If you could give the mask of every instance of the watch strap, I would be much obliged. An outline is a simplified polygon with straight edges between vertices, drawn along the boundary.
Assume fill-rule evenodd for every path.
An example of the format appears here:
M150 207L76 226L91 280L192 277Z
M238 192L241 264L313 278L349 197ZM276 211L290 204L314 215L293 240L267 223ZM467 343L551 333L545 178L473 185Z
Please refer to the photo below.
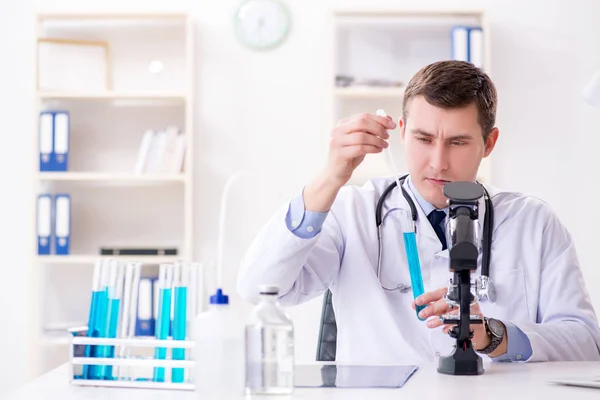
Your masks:
M491 341L489 345L485 348L477 351L482 354L487 354L485 355L492 353L499 346L503 339L505 334L505 331L501 336L497 336L492 333L489 328L488 322L489 318L485 318L485 327L487 334L491 337Z

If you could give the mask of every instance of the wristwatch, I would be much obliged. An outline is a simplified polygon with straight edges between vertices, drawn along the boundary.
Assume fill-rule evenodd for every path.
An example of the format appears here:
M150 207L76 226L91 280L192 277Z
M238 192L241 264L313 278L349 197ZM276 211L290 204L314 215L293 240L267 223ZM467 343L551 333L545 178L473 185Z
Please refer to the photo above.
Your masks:
M486 348L476 351L482 354L490 354L499 346L503 339L505 335L505 328L504 324L500 321L492 318L484 318L486 331L491 338L491 342Z

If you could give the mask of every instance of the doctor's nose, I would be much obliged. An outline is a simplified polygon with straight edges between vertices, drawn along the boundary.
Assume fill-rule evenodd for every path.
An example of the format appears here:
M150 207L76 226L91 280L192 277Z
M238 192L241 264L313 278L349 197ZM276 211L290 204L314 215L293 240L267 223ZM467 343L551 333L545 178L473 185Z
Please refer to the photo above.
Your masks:
M448 156L445 147L440 145L435 147L432 151L430 155L430 159L429 163L432 170L436 171L444 171L448 169Z

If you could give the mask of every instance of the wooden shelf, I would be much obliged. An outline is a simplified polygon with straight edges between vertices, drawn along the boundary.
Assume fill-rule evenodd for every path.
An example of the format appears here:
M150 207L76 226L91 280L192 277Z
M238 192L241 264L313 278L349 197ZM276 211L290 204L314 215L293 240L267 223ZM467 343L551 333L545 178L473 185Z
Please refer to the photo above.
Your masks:
M334 95L339 98L353 98L357 99L366 98L395 98L402 99L405 91L405 87L393 87L389 88L383 87L338 87L334 88Z
M112 256L90 255L69 255L65 256L51 255L44 256L35 254L34 261L38 264L60 264L64 265L85 264L93 265L98 259L113 259L125 261L138 261L144 264L156 264L166 262L173 262L179 260L181 256Z
M153 91L133 91L111 92L92 92L90 93L80 92L39 91L37 95L42 100L62 99L67 100L152 100L163 100L186 102L186 94L179 92Z
M185 182L186 174L139 174L117 173L76 172L39 172L37 178L41 181L58 181L81 182L124 183L129 183L133 184L144 183L166 184L173 183L181 183Z

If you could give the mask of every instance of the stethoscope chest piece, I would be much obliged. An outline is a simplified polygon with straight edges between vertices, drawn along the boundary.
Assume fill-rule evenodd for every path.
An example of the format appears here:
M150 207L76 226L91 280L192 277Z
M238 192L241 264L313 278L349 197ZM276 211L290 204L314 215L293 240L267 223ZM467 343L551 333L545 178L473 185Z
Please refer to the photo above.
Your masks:
M496 303L496 291L495 287L493 283L488 276L481 275L477 280L477 292L479 301L485 302Z

